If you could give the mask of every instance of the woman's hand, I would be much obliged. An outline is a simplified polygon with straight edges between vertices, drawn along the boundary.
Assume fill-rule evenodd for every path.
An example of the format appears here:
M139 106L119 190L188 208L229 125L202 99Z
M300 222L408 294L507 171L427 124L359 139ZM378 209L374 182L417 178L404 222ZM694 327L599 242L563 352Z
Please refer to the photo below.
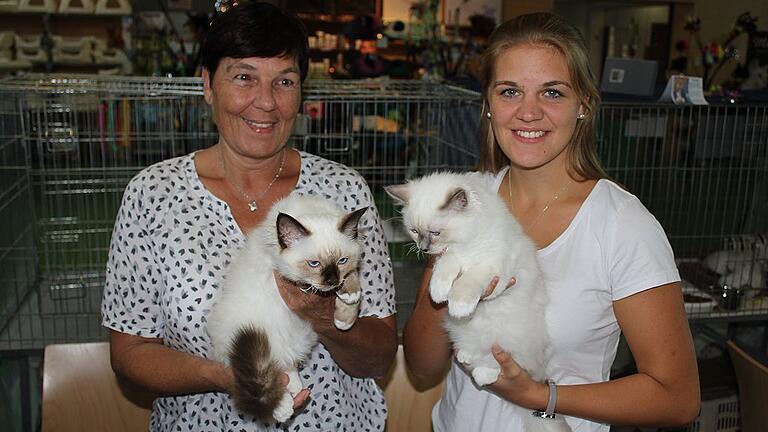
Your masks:
M481 296L481 300L486 298L492 294L497 285L500 280L498 276L494 276L484 291ZM516 277L511 277L508 281L505 290L513 286L516 282ZM497 295L502 292L504 291L500 291Z
M274 275L278 290L288 308L295 313L301 318L309 322L315 327L318 325L333 325L333 318L335 303L335 295L323 295L306 290L306 287L297 284L282 277L279 273L275 272Z
M494 345L491 350L494 357L501 367L501 372L497 381L487 386L491 390L517 405L532 409L540 410L544 410L547 404L549 393L549 388L547 384L534 381L528 373L523 369L512 358L510 354L502 350L498 345Z
M523 369L512 358L510 354L504 351L498 346L494 344L491 351L492 354L498 363L501 369L498 379L493 383L486 386L485 387L507 400L517 405L534 410L544 410L546 405L549 394L549 387L544 383L535 382L528 373ZM472 365L462 364L462 366L471 374Z
M221 390L231 394L233 393L235 385L235 379L233 371L230 367L218 362L217 363L216 384ZM304 388L293 397L293 405L294 411L300 408L308 401L310 395L310 391L308 388ZM281 381L286 387L290 380L289 376L284 372L281 377Z
M295 412L304 405L308 401L310 394L310 388L304 388L298 392L293 398L293 408ZM282 380L283 384L287 386L290 381L290 379L288 375L284 373L282 376Z

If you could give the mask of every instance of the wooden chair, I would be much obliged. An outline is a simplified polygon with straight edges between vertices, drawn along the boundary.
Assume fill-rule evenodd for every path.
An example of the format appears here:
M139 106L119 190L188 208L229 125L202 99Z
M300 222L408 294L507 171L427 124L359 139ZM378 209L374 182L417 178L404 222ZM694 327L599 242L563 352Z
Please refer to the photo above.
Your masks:
M385 432L432 432L431 410L442 394L443 381L431 387L417 382L409 376L406 370L402 345L400 345L393 365L388 375L378 382L384 390L387 402L388 412L388 419Z
M742 432L763 432L768 431L768 411L765 406L768 399L768 365L759 361L732 341L728 341L727 346L735 372L738 386L742 428Z
M128 389L120 384L110 366L109 347L108 343L82 343L74 344L48 345L45 349L43 361L42 432L97 431L121 432L148 430L153 395Z

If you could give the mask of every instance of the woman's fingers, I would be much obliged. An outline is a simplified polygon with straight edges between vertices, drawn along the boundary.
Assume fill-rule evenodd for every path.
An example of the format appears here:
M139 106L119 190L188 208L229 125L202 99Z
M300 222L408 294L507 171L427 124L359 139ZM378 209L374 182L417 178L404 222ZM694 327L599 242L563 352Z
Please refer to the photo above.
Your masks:
M481 296L481 300L485 298L492 294L501 279L497 276L494 276L486 288ZM511 277L507 282L505 289L512 287L516 282L516 277Z
M511 355L505 351L502 350L499 346L494 344L491 351L494 357L501 367L503 373L506 377L511 378L518 376L522 371L522 370L518 363L512 359Z
M303 388L293 399L293 405L294 411L298 409L304 405L308 400L309 399L310 391L308 388Z

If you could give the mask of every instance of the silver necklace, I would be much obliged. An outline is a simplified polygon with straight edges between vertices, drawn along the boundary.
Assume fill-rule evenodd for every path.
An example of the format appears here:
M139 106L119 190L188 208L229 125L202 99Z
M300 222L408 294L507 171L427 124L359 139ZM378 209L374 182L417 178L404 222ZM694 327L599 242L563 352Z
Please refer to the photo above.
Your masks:
M231 184L245 199L249 210L253 213L259 209L258 202L271 188L280 176L284 167L286 156L286 150L283 149L280 165L271 181L267 186L260 194L253 198L235 182L226 178L226 168L223 153L220 147L219 150L221 165L225 175L224 180Z
M548 210L559 198L563 192L565 192L570 185L570 182L566 182L566 184L557 191L553 196L545 205L534 219L525 228L526 231L530 231L537 225L539 221L542 217ZM511 177L508 171L507 176L508 192L512 197L511 181Z

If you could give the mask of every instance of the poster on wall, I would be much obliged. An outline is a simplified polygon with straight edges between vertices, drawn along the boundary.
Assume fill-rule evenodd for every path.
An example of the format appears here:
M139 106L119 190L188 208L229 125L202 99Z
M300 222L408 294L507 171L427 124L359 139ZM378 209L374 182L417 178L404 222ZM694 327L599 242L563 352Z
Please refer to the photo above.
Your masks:
M694 77L682 75L672 75L669 80L666 87L659 100L661 102L671 102L677 105L708 105L703 93L703 83L701 77Z
M762 65L768 64L768 31L758 31L750 34L747 59L747 64L755 61Z
M443 15L446 24L453 25L469 26L470 22L469 18L474 15L483 15L492 18L498 25L501 21L501 0L445 0L443 4L445 8Z

